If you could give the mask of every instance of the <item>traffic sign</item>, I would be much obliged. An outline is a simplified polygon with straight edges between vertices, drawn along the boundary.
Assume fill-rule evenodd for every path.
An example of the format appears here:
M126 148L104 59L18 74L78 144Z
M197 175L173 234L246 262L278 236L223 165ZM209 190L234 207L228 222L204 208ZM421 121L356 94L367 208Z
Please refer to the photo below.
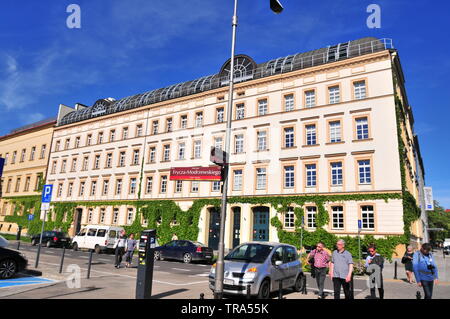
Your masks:
M34 219L34 215L33 214L29 214L28 217L28 221L32 221Z
M362 221L360 220L358 220L358 229L361 230L362 228Z
M51 202L51 198L53 186L52 184L48 184L43 186L42 197L42 203L49 203Z

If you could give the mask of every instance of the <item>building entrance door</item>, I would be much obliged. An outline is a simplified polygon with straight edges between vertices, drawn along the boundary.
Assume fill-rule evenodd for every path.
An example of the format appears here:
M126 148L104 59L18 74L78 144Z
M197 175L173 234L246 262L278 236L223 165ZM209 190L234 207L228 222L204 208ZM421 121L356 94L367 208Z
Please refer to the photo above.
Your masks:
M261 206L262 207L257 207L253 208L253 240L256 241L268 241L269 239L269 209L270 208Z
M219 239L220 227L220 213L219 209L214 208L210 208L212 209L209 209L210 216L209 223L209 231L208 246L214 250L218 250Z
M82 212L84 211L80 208L78 208L75 210L74 223L74 227L75 233L74 235L78 234L80 232L81 228Z
M239 207L235 207L231 210L233 210L233 235L232 248L234 248L240 244L240 237L241 217L241 208Z

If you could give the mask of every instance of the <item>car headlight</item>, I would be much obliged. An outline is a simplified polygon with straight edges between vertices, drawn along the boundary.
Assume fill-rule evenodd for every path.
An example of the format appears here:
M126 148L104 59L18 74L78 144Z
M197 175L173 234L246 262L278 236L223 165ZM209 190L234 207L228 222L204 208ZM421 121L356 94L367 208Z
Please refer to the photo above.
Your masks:
M253 267L249 269L244 273L244 277L242 278L249 279L254 278L257 274L257 268L255 267Z

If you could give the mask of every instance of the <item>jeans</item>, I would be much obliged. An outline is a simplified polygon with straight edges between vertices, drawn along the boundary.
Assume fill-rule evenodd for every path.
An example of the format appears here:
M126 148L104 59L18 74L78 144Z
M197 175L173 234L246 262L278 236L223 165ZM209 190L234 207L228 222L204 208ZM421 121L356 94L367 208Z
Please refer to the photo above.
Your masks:
M342 286L344 291L345 299L353 299L353 296L351 292L351 282L346 282L346 280L341 278L333 278L334 294L334 299L340 299L341 286Z
M134 250L130 250L126 252L125 255L126 262L131 264L132 263L133 253L134 255Z
M124 248L122 247L116 247L115 250L115 266L120 266L120 265L122 261L122 257L124 252Z
M421 283L425 294L424 299L432 299L433 290L434 282L435 281L428 281L422 280Z
M324 287L324 283L326 278L327 268L325 267L323 268L315 268L315 273L317 285L319 292L319 296L322 296L323 298L324 292L323 294Z

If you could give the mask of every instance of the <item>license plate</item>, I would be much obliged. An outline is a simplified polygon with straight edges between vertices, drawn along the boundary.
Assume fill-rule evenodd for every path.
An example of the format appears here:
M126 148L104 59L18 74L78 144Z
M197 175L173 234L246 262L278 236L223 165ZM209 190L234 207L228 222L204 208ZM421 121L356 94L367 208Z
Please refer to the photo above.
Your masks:
M61 239L61 241L66 241L66 239Z
M212 256L210 255L206 255L205 258L212 258Z
M224 279L224 284L233 285L234 283L235 282L231 279Z

